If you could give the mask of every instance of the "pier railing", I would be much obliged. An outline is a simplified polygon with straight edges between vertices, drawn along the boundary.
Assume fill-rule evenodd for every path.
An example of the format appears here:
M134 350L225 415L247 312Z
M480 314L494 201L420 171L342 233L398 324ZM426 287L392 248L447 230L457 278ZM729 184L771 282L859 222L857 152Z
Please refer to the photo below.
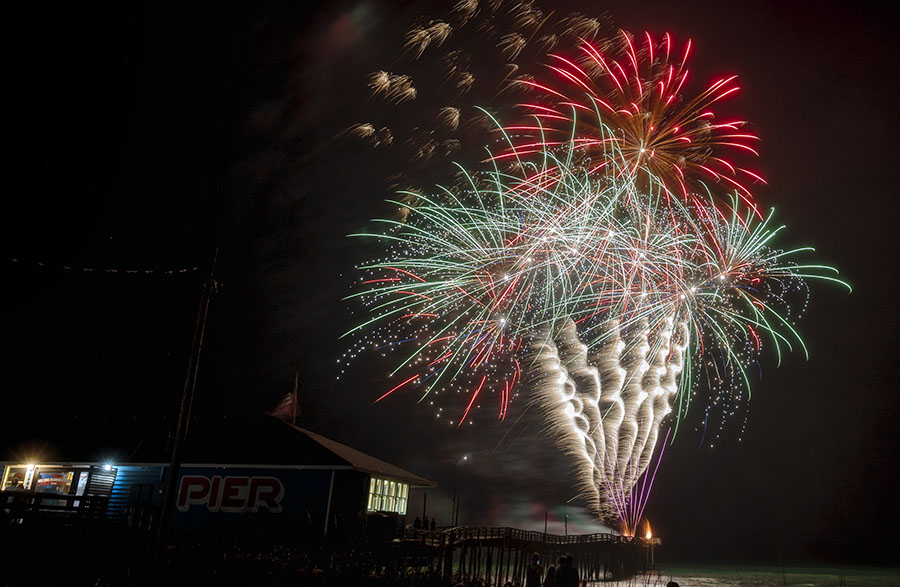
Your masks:
M560 535L502 527L451 527L433 531L406 528L399 546L404 567L422 570L448 581L480 579L493 585L503 584L507 581L522 582L533 553L539 553L542 568L555 563L560 556L572 555L582 580L599 580L628 577L652 567L653 547L659 544L659 540L646 540L607 533Z

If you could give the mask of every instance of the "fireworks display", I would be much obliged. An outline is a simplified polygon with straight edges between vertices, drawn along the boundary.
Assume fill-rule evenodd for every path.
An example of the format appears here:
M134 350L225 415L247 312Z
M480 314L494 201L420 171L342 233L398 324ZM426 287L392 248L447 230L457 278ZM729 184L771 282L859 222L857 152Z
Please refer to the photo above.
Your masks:
M374 401L407 394L436 407L435 417L457 428L475 423L475 414L489 406L499 420L507 419L511 403L522 396L542 414L545 427L574 462L580 495L601 519L633 531L639 524L656 471L651 466L663 422L671 422L670 435L697 401L704 413L702 442L713 444L714 416L735 416L750 395L750 373L765 347L780 360L783 351L805 346L794 327L808 300L807 279L841 281L832 267L801 262L809 248L780 249L776 242L782 228L758 208L749 184L763 178L730 157L734 154L755 155L756 136L743 131L743 120L716 120L712 107L739 90L734 75L720 78L692 97L687 91L691 41L679 45L668 35L602 34L602 22L577 15L553 21L527 2L504 12L499 3L458 2L454 10L455 25L432 19L410 30L404 53L416 60L439 48L443 52L442 86L459 90L456 101L436 109L431 127L415 126L423 140L404 139L414 147L408 169L459 150L461 131L477 121L477 135L491 150L475 172L457 164L449 188L403 190L390 203L403 211L399 217L377 220L384 230L355 234L382 242L384 257L362 266L359 287L349 296L366 307L366 319L348 333L356 340L339 363L371 351L394 358L393 381ZM467 51L452 48L454 27L477 27L504 65L480 69ZM395 105L419 97L412 76L378 71L369 78L372 93ZM397 144L398 128L365 123L347 129L377 147ZM462 104L477 79L491 88L483 109ZM516 122L502 127L494 113L514 95L519 101ZM525 73L523 63L534 64L544 62L544 73Z
M616 147L579 158L580 143L543 149L535 160L521 162L519 175L496 168L487 174L471 175L467 191L443 190L431 196L420 194L406 221L384 220L385 232L360 235L381 239L387 247L387 258L364 266L360 289L350 297L362 298L371 316L355 330L371 333L350 354L367 347L397 352L396 383L376 400L400 393L414 393L418 399L438 398L442 416L456 427L472 422L471 411L493 395L497 418L506 418L510 402L524 386L568 452L579 454L582 491L595 511L607 518L624 516L631 491L650 463L661 421L674 409L677 417L688 409L695 372L730 396L738 385L748 391L747 367L766 343L777 353L802 343L793 327L788 302L790 291L804 288L804 278L833 279L827 266L800 264L794 259L807 249L779 250L772 243L780 229L771 225L771 215L762 220L735 199L724 213L710 198L703 204L670 199L661 181L643 170L638 173ZM599 166L615 173L593 173Z

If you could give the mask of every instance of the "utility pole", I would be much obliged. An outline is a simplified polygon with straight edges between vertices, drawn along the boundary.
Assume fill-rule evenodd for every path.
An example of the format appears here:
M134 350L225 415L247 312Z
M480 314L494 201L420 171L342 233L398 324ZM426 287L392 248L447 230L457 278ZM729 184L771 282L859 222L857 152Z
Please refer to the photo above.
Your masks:
M451 508L451 514L449 520L449 526L455 526L455 514L457 494L456 489L454 489Z
M295 378L292 392L292 396L291 401L292 401L291 410L291 424L296 426L297 422L298 408L299 399L298 395L299 383L299 369L295 373Z
M545 558L547 549L548 527L548 511L545 510L545 520L543 538L542 544L541 561L546 569L547 563L545 562Z
M167 544L177 490L177 483L180 476L184 445L187 434L190 418L207 318L211 296L216 290L215 272L219 250L216 248L209 275L202 286L193 335L192 345L185 378L177 423L172 441L172 450L161 514L157 539L159 546L163 547Z

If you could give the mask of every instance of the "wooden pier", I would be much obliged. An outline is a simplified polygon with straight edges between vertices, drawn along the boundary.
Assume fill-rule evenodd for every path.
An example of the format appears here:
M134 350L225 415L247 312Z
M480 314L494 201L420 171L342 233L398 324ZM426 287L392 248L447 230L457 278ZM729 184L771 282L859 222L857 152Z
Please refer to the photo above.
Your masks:
M421 570L434 577L440 577L444 583L461 580L470 581L479 577L487 585L504 585L507 581L524 584L526 570L534 552L541 554L541 566L545 569L560 557L569 554L573 555L581 581L598 581L627 578L650 569L653 564L653 548L661 542L657 539L644 540L607 533L561 536L506 527L454 527L433 531L426 531L407 528L397 546L403 568Z

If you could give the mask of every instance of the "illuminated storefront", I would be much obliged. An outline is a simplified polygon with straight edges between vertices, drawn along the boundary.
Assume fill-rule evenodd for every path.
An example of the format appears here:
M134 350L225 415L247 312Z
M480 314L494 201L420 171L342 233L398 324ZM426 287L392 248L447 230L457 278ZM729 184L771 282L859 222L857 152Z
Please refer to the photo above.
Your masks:
M96 468L89 465L80 466L21 464L4 467L1 486L4 491L12 491L19 490L62 495L84 495L89 479ZM104 470L111 471L111 466L107 465Z

